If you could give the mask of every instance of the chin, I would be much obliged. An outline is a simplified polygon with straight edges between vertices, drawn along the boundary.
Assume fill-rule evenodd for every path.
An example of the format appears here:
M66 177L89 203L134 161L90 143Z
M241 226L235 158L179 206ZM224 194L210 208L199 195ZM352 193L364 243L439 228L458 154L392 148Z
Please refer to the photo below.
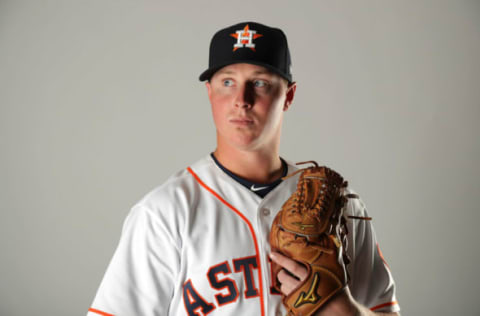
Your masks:
M240 142L240 141L235 143L235 147L240 150L245 151L254 151L259 149L262 147L262 143L257 139L251 139L249 140L244 140Z
M265 138L255 133L246 133L233 133L229 135L223 134L222 136L220 133L221 142L229 147L234 148L238 150L245 151L252 151L258 149L263 141L261 140L265 141Z
M236 137L230 140L229 142L231 146L236 148L239 149L248 149L252 147L253 147L256 142L257 139L253 137L248 137L242 136L244 137Z

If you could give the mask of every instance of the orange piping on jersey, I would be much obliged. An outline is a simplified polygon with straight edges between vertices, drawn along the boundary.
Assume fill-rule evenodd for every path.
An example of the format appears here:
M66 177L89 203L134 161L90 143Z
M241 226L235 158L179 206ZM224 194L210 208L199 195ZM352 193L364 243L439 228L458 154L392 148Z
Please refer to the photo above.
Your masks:
M372 311L374 311L382 308L388 306L392 306L398 304L398 302L397 301L393 301L391 302L390 302L378 305L371 308L369 309Z
M262 272L260 258L259 253L259 249L257 239L253 227L247 218L238 210L221 197L221 196L212 189L206 185L189 166L187 169L201 186L208 191L224 204L237 214L247 225L251 233L254 242L256 253L257 262L258 268L259 286L260 290L260 297L261 315L265 316L263 285Z
M381 251L378 243L376 244L379 255L382 260L387 267L389 270L390 268L384 257L382 252Z
M90 307L88 311L91 312L104 316L114 316L113 314L109 314L96 309L91 308Z

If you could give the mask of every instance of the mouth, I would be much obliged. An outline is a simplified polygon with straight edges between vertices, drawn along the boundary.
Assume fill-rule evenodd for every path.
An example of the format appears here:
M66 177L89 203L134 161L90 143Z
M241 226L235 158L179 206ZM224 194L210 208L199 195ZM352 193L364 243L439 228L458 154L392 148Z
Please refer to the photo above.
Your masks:
M236 125L245 126L253 125L254 121L252 119L246 118L232 118L234 119L230 119L230 122Z

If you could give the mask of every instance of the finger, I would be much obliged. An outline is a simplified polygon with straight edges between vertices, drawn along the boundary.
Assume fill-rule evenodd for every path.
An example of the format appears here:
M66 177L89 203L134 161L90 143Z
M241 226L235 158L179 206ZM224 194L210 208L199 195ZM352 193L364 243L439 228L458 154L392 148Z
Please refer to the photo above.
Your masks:
M299 285L301 281L289 274L286 270L282 269L278 274L277 277L281 284L280 290L284 295L288 295Z
M306 267L292 259L285 256L277 252L273 252L269 255L273 261L287 270L295 276L302 281L306 279L308 276L308 271Z

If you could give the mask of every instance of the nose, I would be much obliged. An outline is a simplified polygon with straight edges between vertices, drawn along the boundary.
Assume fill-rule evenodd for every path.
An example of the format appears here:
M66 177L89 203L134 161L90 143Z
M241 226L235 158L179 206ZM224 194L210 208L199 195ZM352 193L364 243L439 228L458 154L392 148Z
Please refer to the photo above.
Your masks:
M254 88L253 83L249 82L246 82L245 84L238 89L236 96L235 102L235 106L238 107L249 109L254 106L253 105L255 101L255 99Z

